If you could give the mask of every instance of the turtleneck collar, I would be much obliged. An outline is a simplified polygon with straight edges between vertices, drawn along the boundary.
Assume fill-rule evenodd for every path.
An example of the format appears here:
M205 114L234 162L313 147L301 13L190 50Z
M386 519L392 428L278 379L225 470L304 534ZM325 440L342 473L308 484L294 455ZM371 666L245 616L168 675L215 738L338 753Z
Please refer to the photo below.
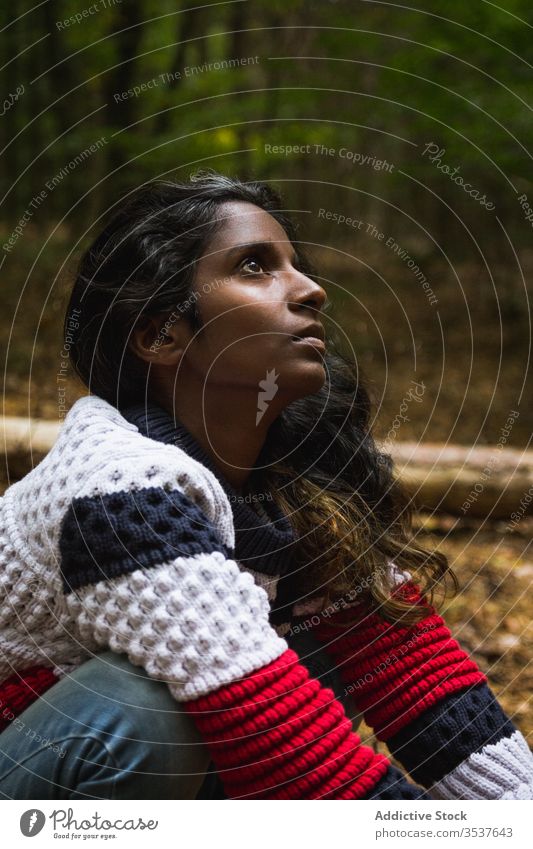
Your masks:
M160 407L153 404L138 404L122 408L120 412L129 421L138 427L139 431L149 438L169 444L177 445L190 456L205 466L216 476L226 493L232 509L235 533L235 559L250 569L270 575L285 575L290 569L295 538L294 532L287 518L269 493L263 493L264 498L259 502L271 520L266 521L255 512L245 498L255 496L257 501L261 493L251 492L247 497L233 487L216 467L211 458L184 425Z

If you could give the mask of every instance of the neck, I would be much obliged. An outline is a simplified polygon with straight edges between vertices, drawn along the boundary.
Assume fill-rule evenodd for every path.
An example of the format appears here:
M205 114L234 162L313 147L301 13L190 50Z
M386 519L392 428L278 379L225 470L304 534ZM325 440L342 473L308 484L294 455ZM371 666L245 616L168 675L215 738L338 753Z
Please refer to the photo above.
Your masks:
M243 490L266 439L269 426L280 412L279 405L270 404L261 419L256 426L257 404L257 390L250 392L250 388L238 388L223 386L208 386L206 391L194 398L189 386L185 392L181 383L173 400L158 399L157 403L185 427L212 460L213 464L236 490Z

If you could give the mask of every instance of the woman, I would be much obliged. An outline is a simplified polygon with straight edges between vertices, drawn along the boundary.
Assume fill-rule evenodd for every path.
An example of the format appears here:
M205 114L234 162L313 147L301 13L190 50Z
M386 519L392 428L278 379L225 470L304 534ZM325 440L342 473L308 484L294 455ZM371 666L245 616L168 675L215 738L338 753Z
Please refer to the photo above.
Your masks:
M209 768L224 798L322 799L531 798L533 774L530 750L490 691L485 676L460 648L431 604L433 588L447 575L444 557L421 550L410 537L407 504L392 476L390 459L378 452L369 433L369 400L352 364L325 346L322 313L327 295L313 276L276 194L266 186L205 172L185 183L155 182L130 194L83 256L65 320L73 366L92 393L72 406L53 451L26 478L10 487L2 500L2 659L0 669L8 726L0 737L0 792L7 798L180 798L210 795L201 785ZM341 703L347 695L421 787L410 782L386 757L361 744Z

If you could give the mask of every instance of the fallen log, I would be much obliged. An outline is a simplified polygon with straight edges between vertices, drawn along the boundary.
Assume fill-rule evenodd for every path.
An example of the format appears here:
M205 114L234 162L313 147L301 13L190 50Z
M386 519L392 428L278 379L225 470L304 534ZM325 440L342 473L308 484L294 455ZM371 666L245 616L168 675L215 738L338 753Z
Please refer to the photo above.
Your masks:
M518 510L522 516L530 512L533 499L533 451L507 448L500 444L492 446L467 446L432 443L397 442L387 448L394 460L397 474L412 496L417 507L432 511L449 513L453 515L500 519L508 519ZM46 455L56 439L60 426L59 422L18 417L0 417L0 437L5 459L2 476L6 484L20 478Z
M398 476L406 486L418 507L456 515L480 518L509 519L517 510L523 516L530 512L533 499L533 451L507 448L498 445L482 446L445 445L438 443L420 443L398 442L391 451Z
M0 449L5 457L2 465L1 476L5 483L10 483L19 479L42 460L54 443L58 435L61 423L42 419L31 419L24 417L10 417L0 417Z

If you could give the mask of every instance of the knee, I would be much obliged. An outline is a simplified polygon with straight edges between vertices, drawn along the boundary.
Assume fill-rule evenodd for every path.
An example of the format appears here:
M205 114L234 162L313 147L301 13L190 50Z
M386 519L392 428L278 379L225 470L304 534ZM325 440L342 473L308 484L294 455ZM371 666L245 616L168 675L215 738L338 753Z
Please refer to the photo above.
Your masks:
M205 776L210 760L209 753L192 719L172 697L166 683L150 678L143 669L132 665L124 655L106 651L85 663L69 677L61 702L62 710L77 720L78 734L72 736L72 746L76 749L78 735L89 737L106 751L110 769L114 771L113 783L119 798L134 798L136 793L145 798L194 798Z

